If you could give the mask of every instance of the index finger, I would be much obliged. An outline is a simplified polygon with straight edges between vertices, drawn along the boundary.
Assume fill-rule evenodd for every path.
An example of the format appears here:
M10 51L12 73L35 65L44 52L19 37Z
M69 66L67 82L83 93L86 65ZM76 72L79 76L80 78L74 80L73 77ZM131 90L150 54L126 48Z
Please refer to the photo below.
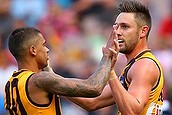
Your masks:
M114 27L112 30L109 38L106 45L106 48L108 48L112 47L114 38L113 39L114 35Z
M118 26L119 25L115 24L113 26L113 35L115 40L118 40L118 37L116 33Z

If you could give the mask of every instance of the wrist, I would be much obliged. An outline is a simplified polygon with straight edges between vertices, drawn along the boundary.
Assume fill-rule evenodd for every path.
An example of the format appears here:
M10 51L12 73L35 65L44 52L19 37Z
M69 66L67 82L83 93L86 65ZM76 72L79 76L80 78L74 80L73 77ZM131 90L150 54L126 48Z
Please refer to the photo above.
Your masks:
M110 71L109 81L113 80L118 78L114 70L112 68Z
M109 55L108 54L104 54L103 57L105 59L111 59Z

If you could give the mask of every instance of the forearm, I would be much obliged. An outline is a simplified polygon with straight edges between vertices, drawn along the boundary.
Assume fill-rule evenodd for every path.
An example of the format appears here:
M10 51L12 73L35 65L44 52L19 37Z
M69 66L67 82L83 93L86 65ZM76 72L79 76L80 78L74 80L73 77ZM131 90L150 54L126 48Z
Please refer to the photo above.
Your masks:
M114 104L114 101L110 100L106 100L97 102L95 104L94 99L96 98L87 98L73 97L67 97L68 99L77 105L90 112L93 111L106 107L111 106Z
M33 80L36 86L46 91L60 95L66 96L70 96L74 97L78 96L79 97L94 97L98 96L102 93L103 89L107 83L109 75L109 71L116 61L116 58L118 54L119 49L119 45L117 41L117 38L114 38L114 31L112 31L112 33L106 45L106 47L103 47L102 50L103 56L99 65L94 74L89 77L89 78L85 80L77 79L72 79L64 78L58 75L52 73L50 74L48 73L40 75L44 77L39 77L39 75ZM113 48L113 52L110 51L110 48ZM115 41L113 40L116 39ZM113 61L112 59L113 57Z
M111 59L110 59L106 57L102 57L100 64L99 63L98 67L94 73L95 74L93 74L86 80L85 84L86 84L92 87L94 91L95 90L98 91L101 95L101 91L102 92L104 88L107 83L109 77L109 73L111 68Z
M115 77L116 75L115 73L113 78L112 75L109 79L109 84L111 88L114 99L118 107L119 111L123 114L127 115L131 115L131 114L133 115L138 114L136 115L140 114L143 108L138 100L127 91L126 90L122 85L117 77Z
M103 91L100 96L93 98L89 98L73 97L67 97L69 100L78 105L84 109L88 111L94 111L98 109L104 108L105 107L110 106L115 104L111 91L110 87L109 86L108 84L103 90Z
M66 98L74 103L79 106L88 111L94 111L95 109L94 103L95 104L93 101L94 98L89 98L75 97L66 97Z
M90 91L93 89L89 89L90 87L89 85L87 86L84 84L85 80L78 79L72 78L64 78L56 74L47 72L39 72L41 73L37 73L36 77L33 77L33 80L36 86L45 91L51 93L63 96L82 97L95 97L97 92L93 90L94 91Z
M77 84L76 85L75 90L71 89L71 91L77 91L77 95L78 94L80 94L80 96L85 97L95 97L99 96L102 92L104 88L107 83L109 77L109 73L111 68L111 59L107 56L103 56L96 70L89 78L85 80L81 80L75 79L77 81L74 81L73 85ZM75 96L76 94L76 93L74 94Z
M45 72L47 71L36 73L34 78L33 76L33 80L36 86L48 92L54 93L60 95L66 96L91 97L95 97L100 95L103 89L107 82L111 65L111 61L109 58L105 57L103 57L95 73L87 79L86 80L67 78L63 78L62 76L55 74L51 72Z

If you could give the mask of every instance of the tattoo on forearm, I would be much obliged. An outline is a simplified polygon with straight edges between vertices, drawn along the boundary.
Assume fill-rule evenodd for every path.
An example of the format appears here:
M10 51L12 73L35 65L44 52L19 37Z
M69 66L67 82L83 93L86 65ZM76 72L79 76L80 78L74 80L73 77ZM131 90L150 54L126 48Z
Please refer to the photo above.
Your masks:
M110 59L102 58L102 59L95 73L86 80L70 78L64 78L58 77L58 75L51 73L51 74L47 72L41 72L38 76L34 78L34 82L36 85L38 87L45 90L45 91L53 93L60 95L67 96L76 96L89 97L93 97L97 96L97 92L101 92L106 84L108 79L109 73L111 66L111 61ZM39 77L40 76L42 77Z

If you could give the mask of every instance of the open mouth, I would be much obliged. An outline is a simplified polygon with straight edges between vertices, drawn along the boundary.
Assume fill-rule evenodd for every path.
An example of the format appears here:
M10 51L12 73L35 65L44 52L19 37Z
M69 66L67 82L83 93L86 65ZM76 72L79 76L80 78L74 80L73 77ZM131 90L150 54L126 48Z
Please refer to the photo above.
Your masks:
M124 41L120 39L118 39L118 43L123 43Z

